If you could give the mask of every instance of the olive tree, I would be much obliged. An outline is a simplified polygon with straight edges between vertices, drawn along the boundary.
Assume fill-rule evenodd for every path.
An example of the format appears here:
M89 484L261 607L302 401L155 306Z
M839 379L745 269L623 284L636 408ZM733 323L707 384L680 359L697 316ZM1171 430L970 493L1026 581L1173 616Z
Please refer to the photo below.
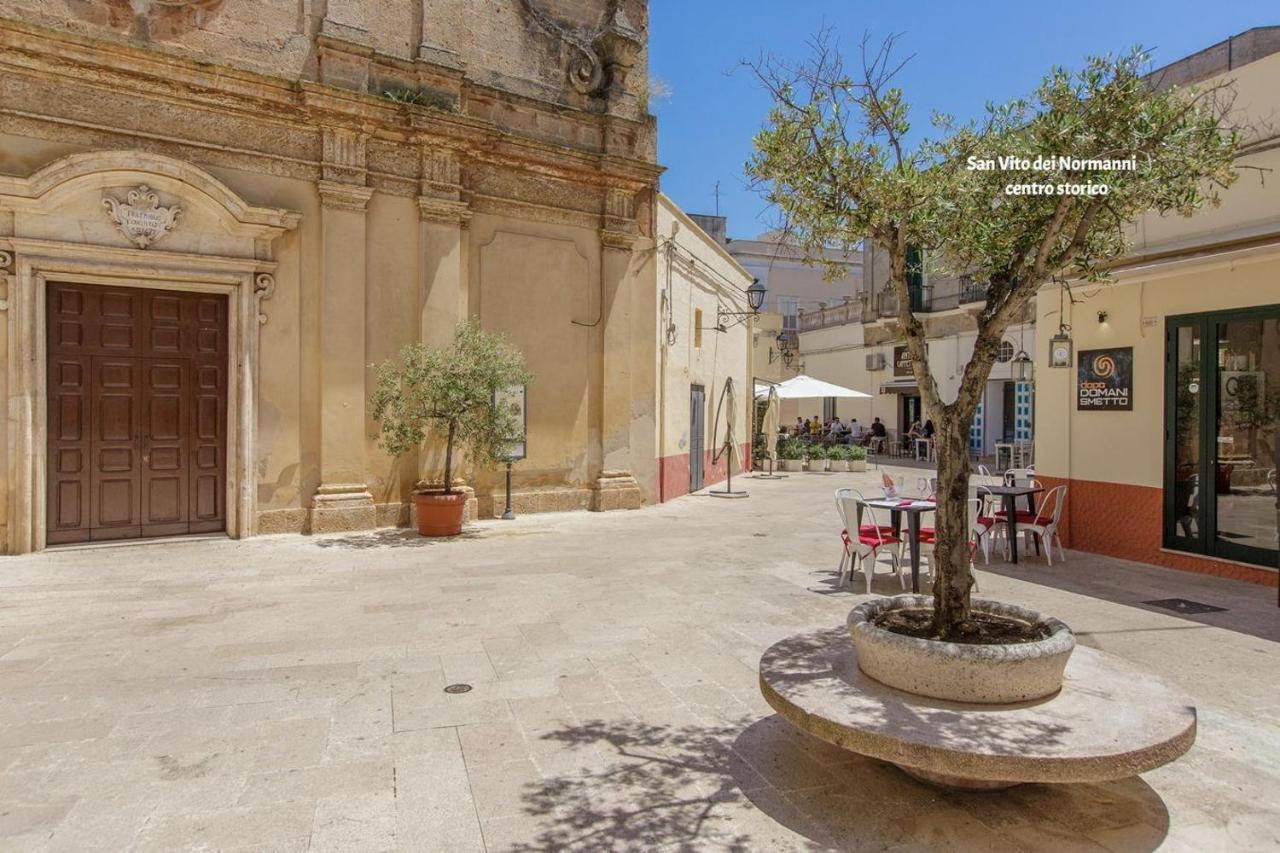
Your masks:
M522 427L513 412L494 404L496 391L532 381L521 354L501 336L484 332L474 320L457 325L450 346L436 349L417 342L402 347L398 363L389 360L377 367L377 385L371 400L372 415L381 428L381 447L395 457L419 447L433 426L443 434L445 445L443 480L445 494L453 493L453 460L456 448L467 448L474 463L483 464L500 461L511 442L520 440Z
M902 65L892 60L893 38L871 51L864 39L859 66L851 71L826 32L814 39L812 58L795 65L768 58L750 65L773 99L747 170L812 257L831 244L852 251L864 239L874 240L888 256L889 287L896 295L896 325L909 353L926 412L935 421L939 480L933 598L935 633L944 639L968 632L971 585L967 511L970 469L968 432L1007 327L1023 315L1039 289L1057 278L1104 280L1108 264L1125 255L1132 221L1149 210L1190 216L1237 178L1232 167L1240 135L1225 121L1231 105L1229 84L1198 89L1160 85L1147 74L1148 56L1142 51L1088 59L1080 70L1052 68L1031 96L1002 105L988 105L982 119L965 123L934 114L932 139L913 134L906 97L891 81ZM986 303L976 315L976 342L954 400L944 400L929 366L925 324L913 310L907 280L920 251L941 268L988 283ZM1076 161L1129 161L1136 167L1125 171ZM1105 194L1074 191L1063 186L1106 185ZM1019 195L1021 185L1049 186L1053 190ZM1044 157L1073 159L1045 169Z

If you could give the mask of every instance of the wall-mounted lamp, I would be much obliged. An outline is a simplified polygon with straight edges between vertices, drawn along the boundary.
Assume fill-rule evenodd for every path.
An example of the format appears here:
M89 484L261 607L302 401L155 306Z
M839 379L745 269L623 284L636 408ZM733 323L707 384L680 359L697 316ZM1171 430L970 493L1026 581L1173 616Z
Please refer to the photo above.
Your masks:
M1027 382L1031 381L1033 374L1033 361L1024 350L1020 350L1011 361L1011 372L1014 379L1019 382Z
M729 326L725 318L734 317L747 318L757 316L764 304L767 292L767 288L758 278L754 278L752 283L746 290L747 303L750 310L745 312L738 312L728 311L721 307L717 307L717 326Z
M1103 324L1107 322L1109 314L1106 310L1100 310L1097 312L1097 316L1099 324Z

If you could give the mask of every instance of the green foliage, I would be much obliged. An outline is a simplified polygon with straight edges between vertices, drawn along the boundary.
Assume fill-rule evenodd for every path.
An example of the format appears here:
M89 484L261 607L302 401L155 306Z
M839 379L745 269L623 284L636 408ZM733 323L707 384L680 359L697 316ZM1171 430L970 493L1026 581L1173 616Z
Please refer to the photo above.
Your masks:
M484 332L474 320L458 324L449 348L430 348L418 342L401 348L398 364L390 360L377 367L377 387L371 399L371 411L381 430L380 446L395 457L420 447L430 429L443 432L446 443L444 482L448 492L452 484L452 460L456 448L465 448L474 462L483 465L501 461L506 447L522 438L522 425L513 412L493 405L495 392L506 387L530 382L532 378L524 365L523 356L502 337Z
M832 458L828 449L821 444L810 444L805 453L808 459L820 461Z
M401 87L387 89L381 92L381 96L395 103L413 105L444 112L457 112L457 107L456 99L447 94L426 89L416 89Z
M780 444L778 448L778 458L785 460L799 460L804 458L805 452L804 445L796 439L785 439Z
M867 458L867 451L865 447L861 446L851 446L848 448L849 452L849 461L865 461Z

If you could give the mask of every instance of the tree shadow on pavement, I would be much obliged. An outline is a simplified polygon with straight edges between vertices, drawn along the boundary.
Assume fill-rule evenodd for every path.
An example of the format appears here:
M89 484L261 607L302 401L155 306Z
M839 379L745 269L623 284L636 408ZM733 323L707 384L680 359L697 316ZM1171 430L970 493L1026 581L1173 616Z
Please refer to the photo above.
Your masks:
M526 785L522 793L524 813L537 819L538 833L505 849L520 851L609 849L614 850L883 850L891 848L1003 851L1090 848L1149 853L1166 837L1170 818L1159 795L1140 778L1090 785L1026 785L1000 792L959 792L939 789L911 779L893 766L847 752L801 732L776 715L759 720L678 726L653 725L631 720L593 720L544 734L541 739L569 750L593 750L597 759L578 771L553 775Z

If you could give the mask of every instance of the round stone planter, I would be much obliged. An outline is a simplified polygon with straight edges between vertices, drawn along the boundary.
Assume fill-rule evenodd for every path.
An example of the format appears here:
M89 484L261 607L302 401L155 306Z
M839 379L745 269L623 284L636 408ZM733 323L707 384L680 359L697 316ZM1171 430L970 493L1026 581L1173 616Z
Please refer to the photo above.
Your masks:
M932 598L918 595L904 595L873 600L853 608L846 623L856 648L859 668L870 677L890 687L918 695L959 702L986 704L1008 704L1041 699L1061 690L1064 670L1076 643L1066 624L1031 610L991 601L973 600L972 610L1048 626L1048 638L1028 643L1004 645L978 645L925 640L897 634L876 626L875 620L887 610L932 608Z

